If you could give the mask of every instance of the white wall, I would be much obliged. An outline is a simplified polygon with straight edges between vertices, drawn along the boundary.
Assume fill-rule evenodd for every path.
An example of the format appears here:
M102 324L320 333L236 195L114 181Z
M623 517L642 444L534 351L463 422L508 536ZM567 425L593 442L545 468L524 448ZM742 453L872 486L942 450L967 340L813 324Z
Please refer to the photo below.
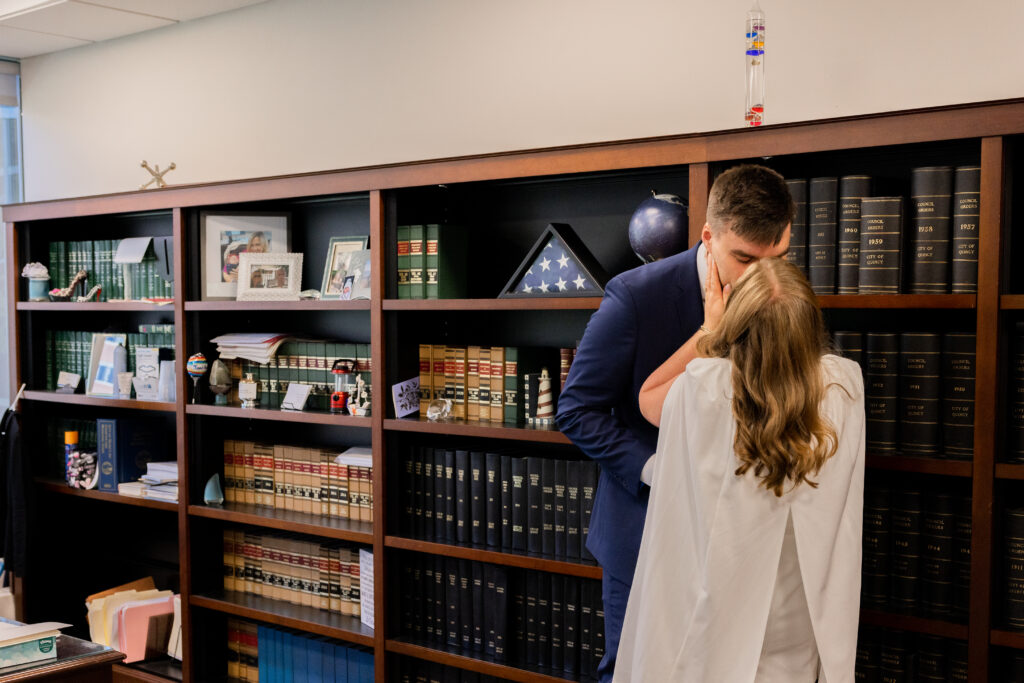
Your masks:
M137 189L149 177L139 161L179 167L166 177L173 183L205 182L518 149L733 128L740 124L744 102L743 27L749 0L516 0L272 0L266 3L125 38L23 60L24 139L27 201ZM767 19L768 123L1024 96L1024 73L1018 45L1024 14L1022 0L858 0L761 0Z

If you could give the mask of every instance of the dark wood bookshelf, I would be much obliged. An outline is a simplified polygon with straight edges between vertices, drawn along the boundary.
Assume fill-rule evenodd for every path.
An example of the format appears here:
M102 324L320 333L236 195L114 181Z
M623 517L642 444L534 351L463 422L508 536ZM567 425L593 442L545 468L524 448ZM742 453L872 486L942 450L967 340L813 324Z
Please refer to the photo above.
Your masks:
M182 681L181 662L169 658L156 660L135 662L128 664L114 664L113 669L113 683L121 681L138 681L142 683L169 683Z
M383 430L439 434L443 434L485 438L564 444L571 444L570 440L553 425L533 427L522 425L512 426L511 424L480 422L471 422L460 419L441 421L433 421L418 417L390 418L384 420Z
M314 608L237 592L221 591L207 595L192 594L189 601L191 605L227 614L232 616L250 619L370 647L374 647L374 630L364 626L358 617L349 616Z
M534 298L498 299L419 299L415 300L399 299L388 299L383 302L383 311L470 311L477 310L500 311L541 310L596 310L600 305L601 297L538 297Z
M385 536L384 545L387 547L423 553L484 562L501 565L600 580L602 576L602 569L595 564L587 564L556 559L546 556L517 551L499 550L446 544L394 536Z
M137 301L78 302L36 302L20 301L15 304L18 311L83 312L101 313L106 312L165 312L173 314L173 303L160 304Z
M417 658L511 681L526 683L559 683L596 680L566 677L564 674L554 675L551 670L534 667L528 668L499 663L464 654L459 650L451 649L441 650L435 645L426 645L407 638L391 638L386 641L386 650L393 653Z
M95 490L75 489L61 481L37 478L35 483L42 489L52 493L87 498L125 505L172 511L177 511L179 505L173 502L155 499L123 495L117 493Z
M1003 310L1024 310L1024 294L1004 294L1000 296L1000 308Z
M283 311L369 311L372 303L368 300L310 300L288 301L228 301L186 301L183 308L187 312L218 311L260 311L264 310Z
M913 632L949 638L964 640L968 639L968 625L942 620L863 609L860 613L860 624Z
M374 540L372 523L339 518L334 518L292 511L239 503L225 503L221 506L190 505L187 512L191 516L219 520L230 523L269 528L315 536L372 545Z
M869 453L866 457L866 468L940 475L959 477L972 477L973 465L972 461L950 460L937 458L895 455L882 455Z
M342 427L352 427L369 428L373 425L371 418L336 414L317 411L296 411L255 408L243 408L236 406L221 406L205 404L186 404L185 413L193 415L202 415L242 419L248 419L330 425Z
M826 309L904 309L908 310L925 309L975 309L977 299L976 295L950 294L944 295L898 294L896 295L824 295L818 297L821 308Z
M997 463L995 466L995 477L998 479L1005 479L1024 480L1024 464L1018 463Z
M143 410L165 412L175 412L176 404L171 402L149 401L143 401L132 399L117 399L96 397L83 394L68 394L49 391L26 390L23 395L24 400L53 403L72 404L134 410Z
M1024 649L1024 633L997 629L991 630L991 644L993 645L1017 649Z

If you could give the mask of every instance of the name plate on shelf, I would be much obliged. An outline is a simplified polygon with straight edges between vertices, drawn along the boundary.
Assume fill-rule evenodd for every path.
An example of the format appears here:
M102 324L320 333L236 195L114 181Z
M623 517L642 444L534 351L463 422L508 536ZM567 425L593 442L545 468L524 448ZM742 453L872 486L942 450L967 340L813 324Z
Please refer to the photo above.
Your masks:
M81 375L65 371L60 371L57 380L57 393L65 393L74 394L81 381Z
M311 390L311 385L295 382L291 382L288 386L287 392L281 404L281 410L290 410L299 411L303 410Z

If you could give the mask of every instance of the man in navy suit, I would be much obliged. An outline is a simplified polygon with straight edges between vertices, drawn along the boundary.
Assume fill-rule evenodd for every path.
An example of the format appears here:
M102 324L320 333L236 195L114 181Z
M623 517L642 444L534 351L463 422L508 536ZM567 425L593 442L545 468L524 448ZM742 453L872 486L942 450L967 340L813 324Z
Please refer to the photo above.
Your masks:
M599 463L601 473L591 518L587 546L603 569L603 597L605 617L605 655L598 672L601 681L611 681L622 624L644 527L653 463L647 464L656 450L657 430L641 416L636 397L646 377L684 344L695 344L701 329L712 330L720 319L729 288L757 259L786 254L795 207L783 177L763 166L745 165L729 169L716 180L710 192L707 216L700 242L685 252L620 274L608 283L602 303L589 322L558 401L557 426L587 455Z

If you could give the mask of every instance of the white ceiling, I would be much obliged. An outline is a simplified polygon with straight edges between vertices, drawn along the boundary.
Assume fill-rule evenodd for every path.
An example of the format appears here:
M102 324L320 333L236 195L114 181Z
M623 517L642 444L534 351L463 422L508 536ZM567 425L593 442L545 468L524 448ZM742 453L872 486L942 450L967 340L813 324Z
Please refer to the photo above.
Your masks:
M0 57L25 58L115 38L256 4L266 0L0 0Z

